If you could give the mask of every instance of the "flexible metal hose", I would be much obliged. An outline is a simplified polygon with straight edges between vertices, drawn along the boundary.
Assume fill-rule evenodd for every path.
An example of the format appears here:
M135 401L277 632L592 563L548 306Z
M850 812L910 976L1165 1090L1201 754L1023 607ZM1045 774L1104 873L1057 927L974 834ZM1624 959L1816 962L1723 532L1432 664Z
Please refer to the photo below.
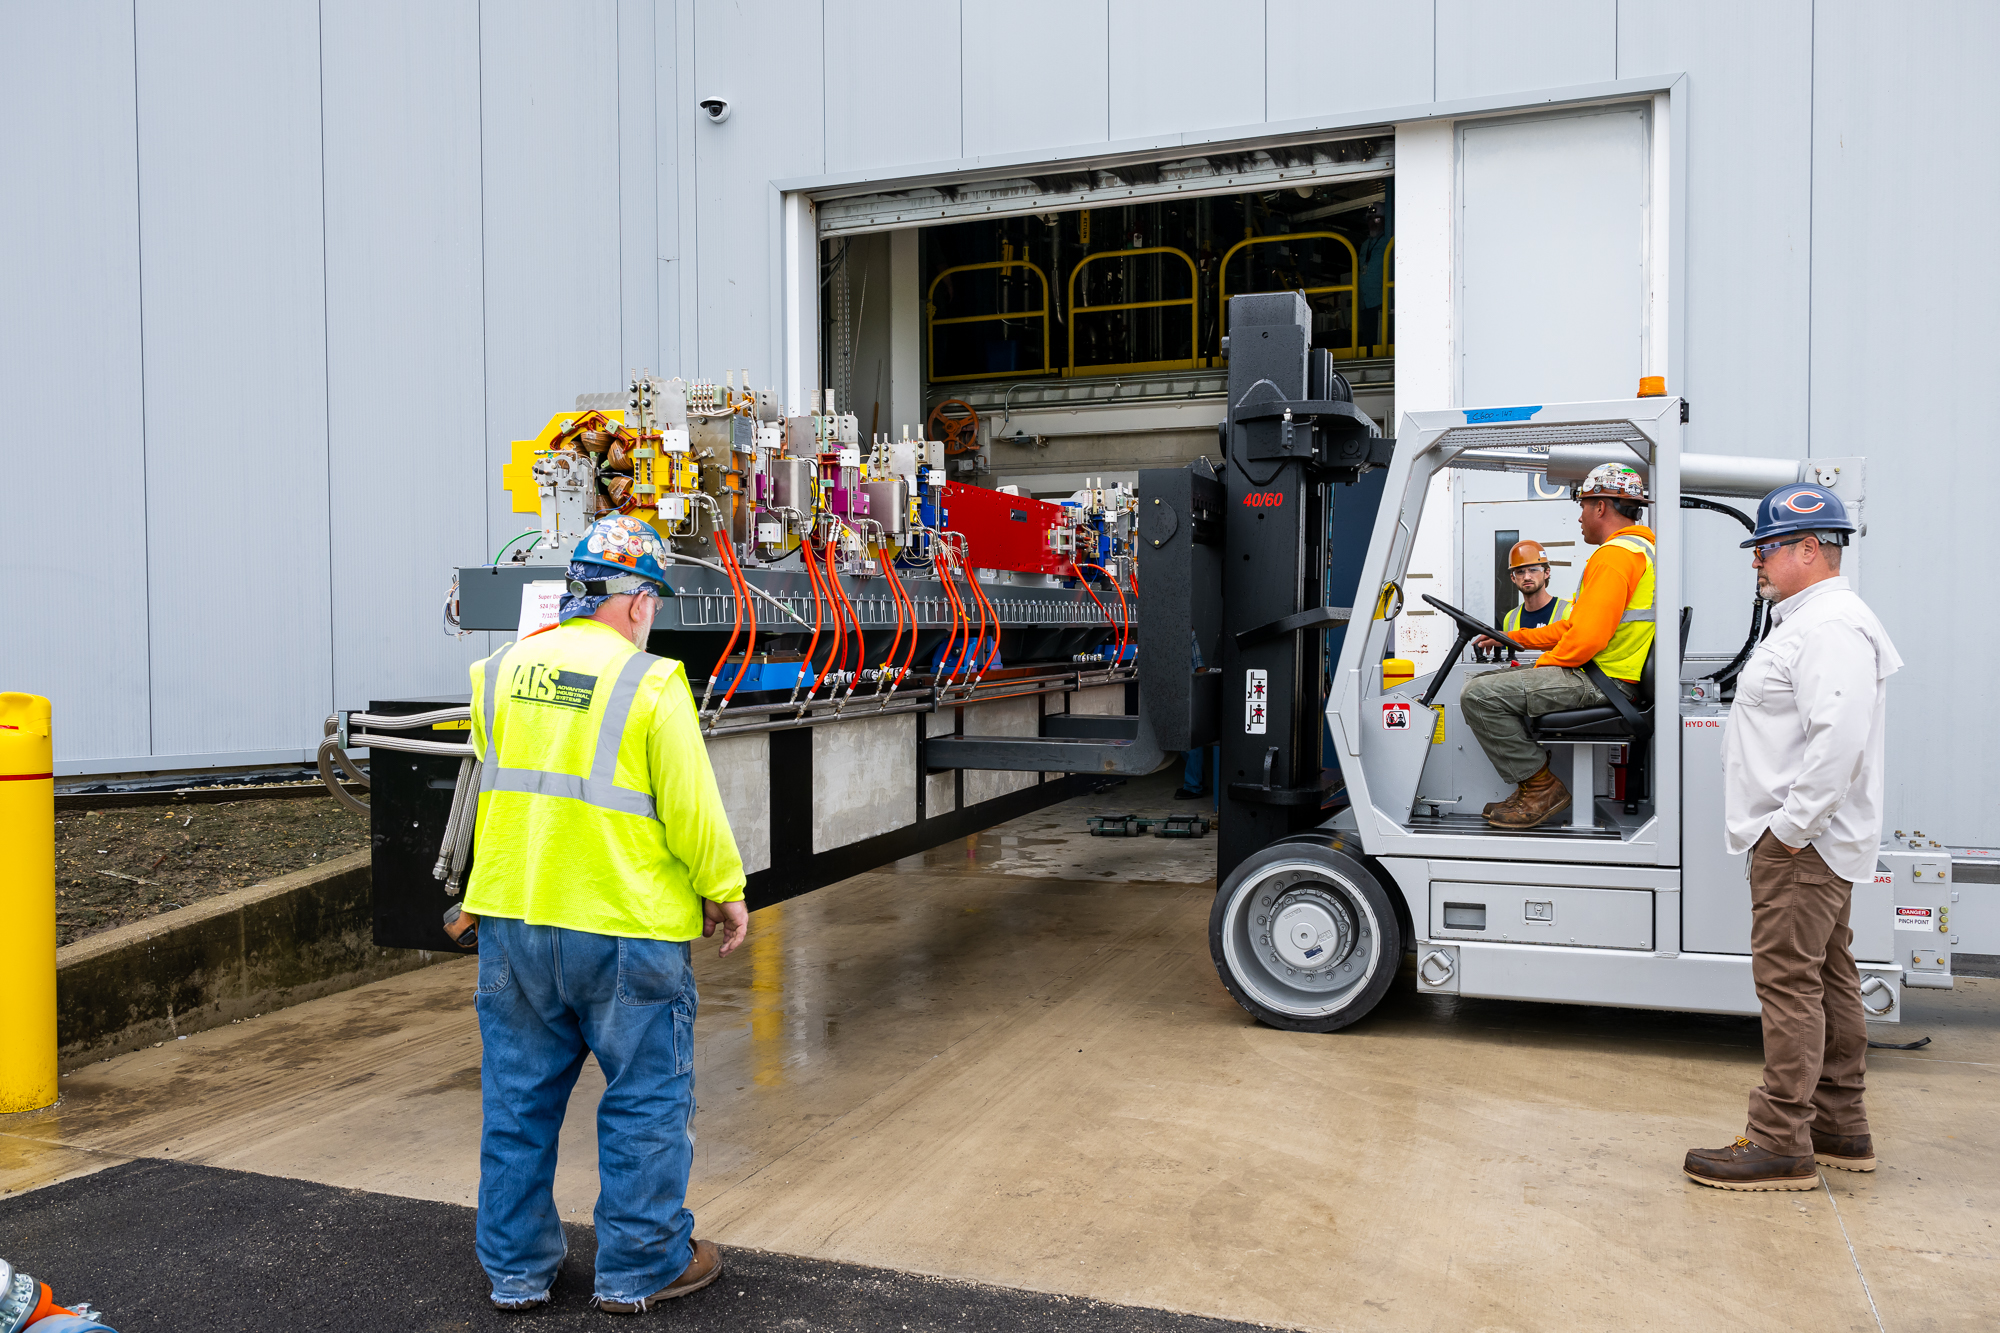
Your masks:
M1702 678L1726 687L1734 682L1759 640L1768 606L1761 596L1755 596L1747 637L1737 653L1722 669ZM1754 533L1756 525L1746 514L1730 506L1693 496L1683 495L1680 500L1680 506L1685 509L1704 509L1734 517L1748 531Z

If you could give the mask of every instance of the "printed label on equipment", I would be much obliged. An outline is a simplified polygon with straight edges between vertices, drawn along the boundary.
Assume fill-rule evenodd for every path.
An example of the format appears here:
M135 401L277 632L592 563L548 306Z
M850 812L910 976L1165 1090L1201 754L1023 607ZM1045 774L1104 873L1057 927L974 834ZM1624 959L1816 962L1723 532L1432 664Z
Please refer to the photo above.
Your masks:
M1432 738L1432 744L1442 744L1446 741L1445 720L1445 709L1441 706L1435 707L1436 720Z
M1886 885L1891 885L1895 882L1893 874L1887 873L1878 873L1873 876L1872 883Z
M561 598L566 586L563 581L550 580L526 582L522 587L517 640L558 622Z
M1926 906L1922 907L1898 906L1895 910L1895 929L1925 932L1933 932L1935 927L1935 908Z
M1268 698L1268 671L1259 669L1247 669L1245 678L1246 734L1261 735L1266 733L1266 718Z
M1386 730L1408 730L1412 727L1411 706L1408 702L1391 701L1383 703L1382 724Z
M1710 729L1722 729L1724 724L1723 718L1715 717L1691 717L1682 719L1684 730Z

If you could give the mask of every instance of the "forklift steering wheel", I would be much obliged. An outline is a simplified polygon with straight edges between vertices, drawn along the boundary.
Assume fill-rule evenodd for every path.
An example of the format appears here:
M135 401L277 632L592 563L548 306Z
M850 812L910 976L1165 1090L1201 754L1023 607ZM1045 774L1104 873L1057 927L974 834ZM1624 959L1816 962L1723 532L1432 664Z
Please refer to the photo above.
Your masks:
M1478 620L1467 613L1428 594L1422 594L1423 600L1451 617L1459 627L1457 640L1420 702L1425 706L1429 706L1467 645L1482 636L1497 640L1509 654L1510 660L1516 656L1518 649L1505 631Z

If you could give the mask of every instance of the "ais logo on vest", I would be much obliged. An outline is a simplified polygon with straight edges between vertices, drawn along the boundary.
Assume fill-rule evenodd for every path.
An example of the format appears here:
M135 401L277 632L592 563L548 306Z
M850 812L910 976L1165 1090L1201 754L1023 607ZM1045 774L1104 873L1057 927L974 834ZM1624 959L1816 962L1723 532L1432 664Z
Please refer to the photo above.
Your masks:
M509 693L513 700L534 704L554 705L581 710L590 709L597 677L563 670L552 669L543 663L520 666L515 670Z

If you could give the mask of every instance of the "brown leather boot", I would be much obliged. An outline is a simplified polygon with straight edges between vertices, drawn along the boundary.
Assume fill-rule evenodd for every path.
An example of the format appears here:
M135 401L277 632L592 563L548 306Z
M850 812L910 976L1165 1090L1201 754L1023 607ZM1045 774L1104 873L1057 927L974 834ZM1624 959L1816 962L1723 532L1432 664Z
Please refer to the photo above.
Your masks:
M1515 794L1485 815L1488 822L1496 827L1512 829L1531 829L1570 806L1571 798L1567 788L1545 763L1543 768L1518 786Z
M711 1284L722 1275L722 1264L718 1247L711 1241L698 1239L693 1242L692 1259L679 1277L655 1294L629 1302L614 1301L594 1296L591 1303L601 1312L617 1315L638 1315L660 1302L690 1294Z
M1819 1179L1813 1156L1786 1156L1772 1153L1744 1137L1738 1137L1733 1144L1723 1148L1689 1150L1684 1161L1684 1174L1696 1183L1725 1190L1744 1191L1808 1191L1818 1187Z
M1857 1172L1872 1172L1877 1168L1870 1135L1835 1135L1812 1129L1811 1134L1815 1163L1832 1168Z

